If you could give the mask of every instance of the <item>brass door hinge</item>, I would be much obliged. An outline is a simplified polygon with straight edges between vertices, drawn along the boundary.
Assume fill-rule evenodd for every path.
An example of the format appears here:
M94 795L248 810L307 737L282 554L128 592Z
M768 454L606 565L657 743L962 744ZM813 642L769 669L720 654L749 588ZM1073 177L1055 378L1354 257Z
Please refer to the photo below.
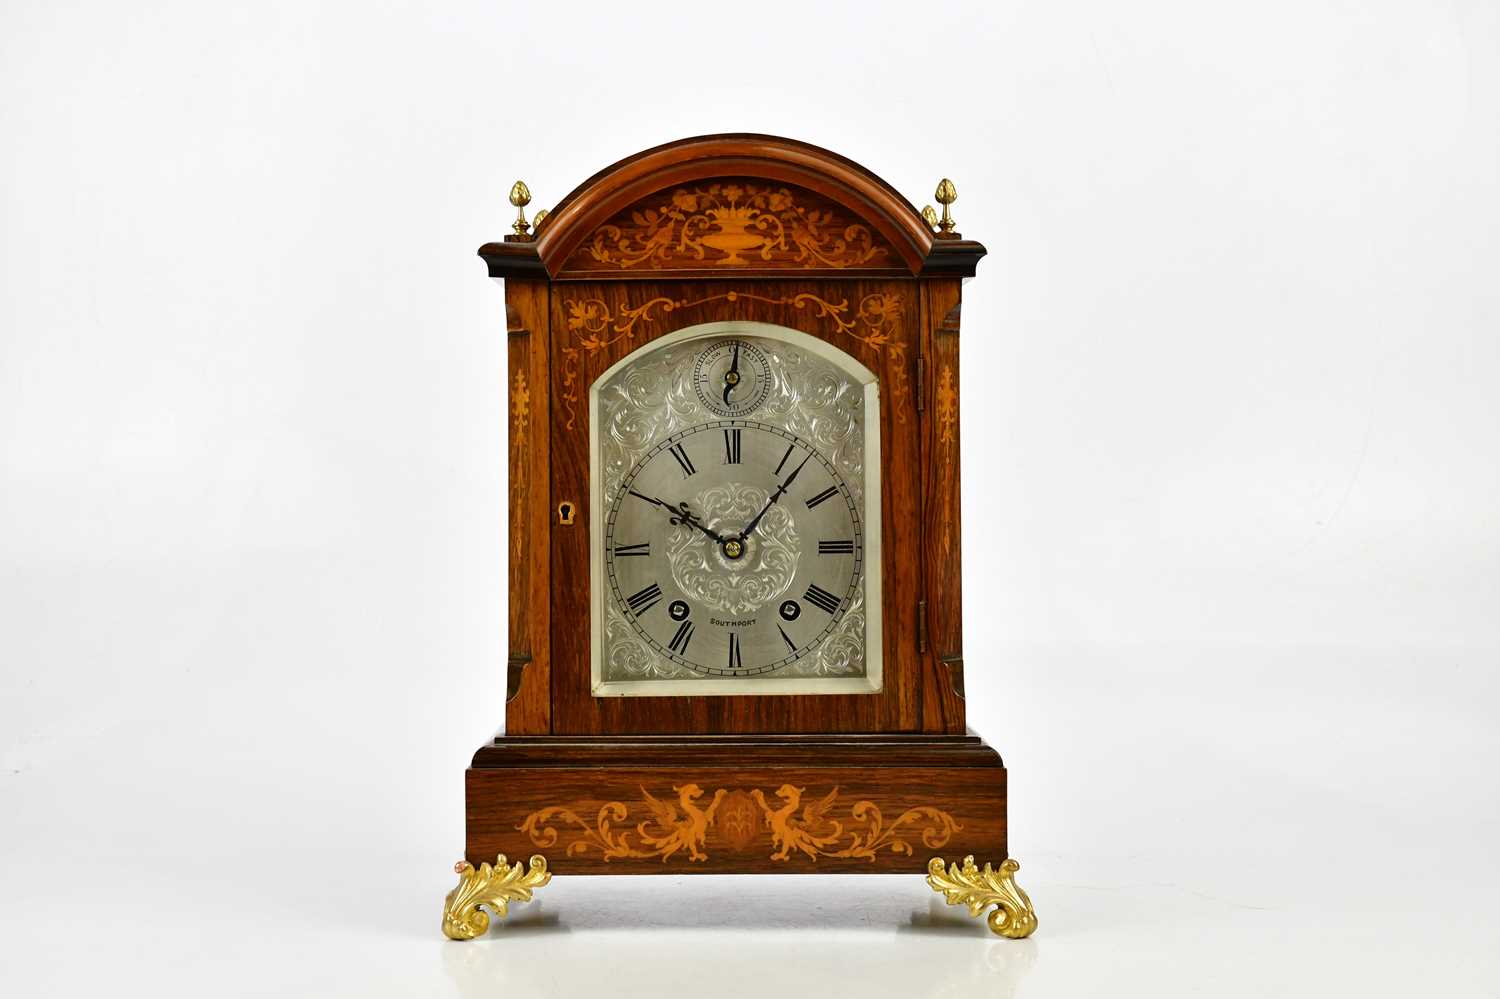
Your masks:
M924 356L918 355L916 359L916 378L915 407L918 412L925 411L925 377L926 365Z
M917 651L924 654L927 650L927 603L925 599L918 601L917 640Z

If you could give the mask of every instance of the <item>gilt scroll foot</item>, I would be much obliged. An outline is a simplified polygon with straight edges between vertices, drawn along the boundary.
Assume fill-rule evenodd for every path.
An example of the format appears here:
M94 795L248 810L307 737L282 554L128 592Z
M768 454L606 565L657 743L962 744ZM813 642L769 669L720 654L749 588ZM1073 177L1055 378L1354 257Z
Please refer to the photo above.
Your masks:
M978 917L989 905L997 906L986 919L990 928L996 934L1014 939L1026 938L1037 928L1037 918L1029 896L1015 881L1014 876L1020 865L1014 859L1006 859L996 871L988 862L979 870L971 855L964 858L962 864L946 865L941 857L935 857L929 862L927 882L934 891L942 894L949 905L967 905L970 915Z
M505 855L500 854L494 867L483 862L477 870L465 860L456 864L454 870L460 877L459 884L446 896L442 926L445 936L455 940L471 940L486 933L490 926L490 916L481 906L487 907L502 919L506 917L511 901L530 901L534 890L547 884L552 876L542 855L533 855L527 865L519 861L510 866Z

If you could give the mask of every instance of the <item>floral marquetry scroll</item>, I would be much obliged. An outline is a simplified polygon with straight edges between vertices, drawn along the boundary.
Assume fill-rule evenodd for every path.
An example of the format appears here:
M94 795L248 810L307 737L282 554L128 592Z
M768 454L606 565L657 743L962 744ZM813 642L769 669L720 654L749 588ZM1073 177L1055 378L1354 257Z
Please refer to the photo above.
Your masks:
M621 306L616 315L601 299L563 299L566 325L573 342L561 348L564 360L561 376L567 430L575 426L582 354L592 354L619 340L629 340L638 324L651 325L662 315L723 300L733 303L742 300L809 311L832 330L861 342L878 352L885 351L891 359L890 382L896 420L904 424L910 388L906 372L906 343L899 329L903 302L899 294L871 294L864 296L852 313L848 299L833 302L808 292L775 297L733 291L694 299L655 297L635 307Z
M863 799L842 805L838 788L804 798L807 789L784 783L769 796L760 789L717 789L710 795L696 783L672 787L673 794L654 795L642 787L639 808L620 801L605 802L594 813L557 804L529 814L518 828L536 847L547 849L562 844L566 856L594 855L604 860L658 858L664 863L681 853L689 863L708 861L711 850L721 848L737 853L757 848L768 849L770 861L806 860L816 862L820 857L874 861L883 852L911 857L915 838L927 849L940 849L963 827L948 812L926 805L907 808L888 821L877 803Z
M563 270L568 272L693 271L731 272L752 269L892 271L901 267L899 258L878 234L838 203L803 188L747 179L723 179L688 184L660 191L643 199L596 227L572 254Z
M946 364L942 366L937 387L937 407L936 418L939 431L938 443L943 447L942 461L950 465L953 459L956 441L958 392L951 366Z
M530 419L530 394L523 369L517 368L513 377L510 394L511 398L512 424L510 436L510 446L512 450L510 494L511 509L523 509L528 488L526 450ZM521 517L512 517L511 542L512 550L521 551L523 521Z

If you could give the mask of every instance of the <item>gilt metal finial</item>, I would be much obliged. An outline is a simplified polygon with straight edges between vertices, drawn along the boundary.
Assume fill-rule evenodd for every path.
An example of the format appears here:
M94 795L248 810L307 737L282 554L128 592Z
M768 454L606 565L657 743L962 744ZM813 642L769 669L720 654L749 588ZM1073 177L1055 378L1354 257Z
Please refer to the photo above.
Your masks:
M955 224L950 211L950 205L957 200L956 187L950 179L944 177L937 187L935 193L935 199L943 206L941 219L937 223L940 236L946 238L958 238L959 234L954 231Z
M939 218L934 208L930 205L925 205L921 211L921 216L927 224L930 229L937 230L939 225Z
M534 215L533 220L533 228L536 233L540 233L541 228L544 222L549 216L549 211L546 209L539 209Z
M525 206L530 203L532 195L524 181L517 180L512 187L509 196L510 203L517 208L518 213L517 218L512 227L517 237L524 239L528 235L529 224L525 216Z

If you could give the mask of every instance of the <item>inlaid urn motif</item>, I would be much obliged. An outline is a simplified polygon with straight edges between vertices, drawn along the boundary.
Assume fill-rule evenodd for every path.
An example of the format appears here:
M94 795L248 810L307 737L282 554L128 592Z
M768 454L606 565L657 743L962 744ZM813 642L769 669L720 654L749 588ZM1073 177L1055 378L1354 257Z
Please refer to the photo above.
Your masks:
M596 229L586 245L586 256L592 264L628 269L641 265L660 268L703 266L730 268L769 263L840 269L857 266L885 266L890 250L866 226L844 217L837 208L802 190L729 180L660 192Z

